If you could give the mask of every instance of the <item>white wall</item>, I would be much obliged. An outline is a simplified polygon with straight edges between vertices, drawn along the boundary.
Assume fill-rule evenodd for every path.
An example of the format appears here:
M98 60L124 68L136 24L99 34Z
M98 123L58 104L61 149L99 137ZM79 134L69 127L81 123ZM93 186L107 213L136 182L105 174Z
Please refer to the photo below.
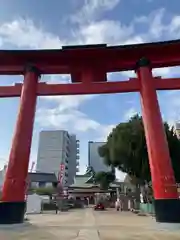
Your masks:
M28 195L27 200L27 207L26 212L27 214L34 213L32 214L39 213L41 212L41 204L42 200L40 196L36 194L31 194L33 195Z

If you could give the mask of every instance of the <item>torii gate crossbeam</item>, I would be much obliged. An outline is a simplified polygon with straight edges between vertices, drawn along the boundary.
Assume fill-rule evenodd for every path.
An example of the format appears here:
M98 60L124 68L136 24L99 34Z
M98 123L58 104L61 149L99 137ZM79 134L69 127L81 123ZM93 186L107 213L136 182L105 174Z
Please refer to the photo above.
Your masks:
M72 95L89 94L89 92L92 94L106 94L119 93L136 92L140 91L140 87L138 79L134 78L130 78L128 81L106 82L96 82L88 84L84 83L64 84L47 84L43 82L42 83L38 83L37 90L37 96L45 96L68 95ZM154 82L156 90L176 90L180 89L180 78L170 78L164 79L159 77L155 77ZM12 86L0 86L0 98L20 97L23 84L19 83L16 84Z

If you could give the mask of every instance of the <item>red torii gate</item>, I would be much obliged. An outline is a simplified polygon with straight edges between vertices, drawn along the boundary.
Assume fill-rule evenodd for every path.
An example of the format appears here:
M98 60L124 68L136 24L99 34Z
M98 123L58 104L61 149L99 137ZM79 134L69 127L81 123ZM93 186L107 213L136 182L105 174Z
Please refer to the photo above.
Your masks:
M2 192L2 198L0 204L0 223L20 223L24 220L26 182L31 144L36 105L36 96L53 95L98 94L128 92L140 92L141 98L142 112L149 158L155 201L156 220L159 222L175 223L180 223L180 200L178 200L178 195L167 142L163 125L159 106L157 98L156 90L169 90L180 89L180 78L161 79L160 77L153 78L151 68L174 66L180 65L180 55L178 49L180 49L180 40L177 41L109 47L105 45L95 45L63 47L62 50L0 50L0 75L24 75L24 83L11 86L0 86L0 97L21 97L18 116L10 154L8 167ZM71 74L72 84L54 84L38 83L41 74ZM126 70L135 70L137 74L137 78L129 79L128 81L114 82L107 82L106 72L128 71Z

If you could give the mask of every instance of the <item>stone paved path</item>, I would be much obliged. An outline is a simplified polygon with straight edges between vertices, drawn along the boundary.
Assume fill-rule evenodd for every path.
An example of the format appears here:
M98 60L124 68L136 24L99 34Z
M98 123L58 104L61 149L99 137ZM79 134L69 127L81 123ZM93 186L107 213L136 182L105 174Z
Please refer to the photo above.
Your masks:
M156 230L155 227L156 225L154 220L150 217L139 217L131 213L125 213L117 212L114 210L109 210L102 212L96 212L91 209L84 209L82 210L75 210L67 212L60 213L57 215L53 212L45 214L40 215L29 215L29 222L22 225L17 226L9 227L0 226L0 240L37 240L41 239L48 240L55 240L59 239L66 240L137 240L180 240L180 231L164 231Z

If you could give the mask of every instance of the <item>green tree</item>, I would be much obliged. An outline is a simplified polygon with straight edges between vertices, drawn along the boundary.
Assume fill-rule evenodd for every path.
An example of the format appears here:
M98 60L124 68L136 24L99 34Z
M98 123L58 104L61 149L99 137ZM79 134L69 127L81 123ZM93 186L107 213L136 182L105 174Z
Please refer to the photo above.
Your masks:
M110 172L112 171L108 172L100 171L101 172L97 172L95 175L95 182L99 184L100 184L100 188L103 189L108 189L110 184L111 183L115 180L115 176L114 172Z
M115 127L109 135L107 139L107 143L99 148L99 152L100 156L104 158L105 164L111 166L116 167L120 170L126 173L131 177L133 181L139 184L144 184L151 181L150 167L149 166L147 149L142 118L138 115L136 115L129 120L129 121L125 123L121 123ZM164 123L165 130L169 146L173 169L174 169L175 177L177 182L180 182L180 142L174 132L174 129L169 127L168 123Z

